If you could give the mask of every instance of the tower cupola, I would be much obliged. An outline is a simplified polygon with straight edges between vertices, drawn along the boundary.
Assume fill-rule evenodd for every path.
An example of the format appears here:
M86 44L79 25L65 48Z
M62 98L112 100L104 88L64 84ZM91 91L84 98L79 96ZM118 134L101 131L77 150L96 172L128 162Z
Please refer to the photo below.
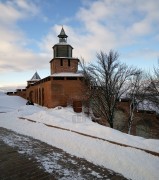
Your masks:
M63 26L60 33L57 37L59 38L59 43L54 45L53 48L53 57L56 58L62 57L62 58L66 57L64 58L72 58L72 53L73 47L71 45L67 44L67 37L68 37L65 32Z

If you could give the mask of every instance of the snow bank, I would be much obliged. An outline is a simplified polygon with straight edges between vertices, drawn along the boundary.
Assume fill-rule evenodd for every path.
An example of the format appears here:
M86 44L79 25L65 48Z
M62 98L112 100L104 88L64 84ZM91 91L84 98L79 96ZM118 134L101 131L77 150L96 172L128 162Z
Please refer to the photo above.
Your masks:
M157 140L150 140L140 137L129 135L108 127L103 126L93 122L87 117L83 114L82 113L78 114L74 112L73 112L72 108L64 108L60 108L48 109L42 110L27 116L22 116L24 117L41 123L45 123L50 125L57 126L62 128L66 128L72 130L80 132L94 136L108 140L117 142L119 143L137 147L140 148L146 149L152 151L159 152L159 141Z
M67 77L83 77L83 74L81 73L76 73L66 72L63 72L59 73L55 73L50 76L55 77L62 77L60 76Z
M116 172L123 174L125 177L137 180L142 179L153 180L157 180L159 176L158 170L159 168L159 157L151 155L143 151L128 147L124 147L109 143L101 140L83 136L74 133L70 131L66 131L59 129L48 127L43 124L44 123L65 128L88 134L121 143L127 144L129 145L147 149L154 151L159 152L159 140L146 139L125 134L107 127L102 126L92 122L89 118L85 117L82 113L77 115L71 108L61 108L49 109L38 106L27 106L23 104L23 99L20 100L18 97L15 97L13 105L19 104L17 109L7 113L0 113L0 126L6 128L10 129L22 134L28 135L52 145L62 149L71 154L79 157L84 158L93 163L111 169ZM19 119L18 117L23 117L38 121L35 123L25 120ZM3 103L1 103L0 110L3 109ZM7 99L12 97L3 96Z

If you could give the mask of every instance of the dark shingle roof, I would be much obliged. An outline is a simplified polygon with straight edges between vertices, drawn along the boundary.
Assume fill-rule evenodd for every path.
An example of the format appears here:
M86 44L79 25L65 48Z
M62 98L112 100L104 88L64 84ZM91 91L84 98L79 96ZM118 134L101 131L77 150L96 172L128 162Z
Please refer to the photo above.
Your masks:
M38 80L40 80L41 79L38 73L36 71L35 73L31 79L31 81Z
M58 36L60 38L67 38L68 37L65 32L63 28L63 26L60 33Z

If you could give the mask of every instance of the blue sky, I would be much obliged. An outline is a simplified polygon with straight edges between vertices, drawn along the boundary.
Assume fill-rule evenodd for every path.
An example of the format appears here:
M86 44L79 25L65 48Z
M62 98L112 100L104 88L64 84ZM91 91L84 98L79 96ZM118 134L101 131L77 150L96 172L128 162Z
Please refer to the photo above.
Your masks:
M73 56L79 58L83 57L88 62L92 61L96 59L96 53L101 50L108 53L111 48L120 53L120 61L151 72L153 67L157 65L157 60L159 57L159 0L74 0L0 0L0 82L0 87L11 86L26 85L26 81L31 78L35 71L38 71L39 75L43 78L50 75L50 71L49 62L52 58L52 46L58 42L57 36L63 26L68 37L68 43L74 47Z

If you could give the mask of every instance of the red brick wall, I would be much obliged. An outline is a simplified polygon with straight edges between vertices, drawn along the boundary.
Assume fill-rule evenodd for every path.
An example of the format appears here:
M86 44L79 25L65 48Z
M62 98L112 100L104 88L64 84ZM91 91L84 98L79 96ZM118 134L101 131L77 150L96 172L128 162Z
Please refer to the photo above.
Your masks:
M66 77L65 80L52 80L52 88L53 100L55 107L56 105L65 104L67 101L68 105L69 103L72 104L72 101L75 100L82 100L83 96L82 91L83 85L81 81L80 81L78 77L77 80L66 80Z
M26 99L26 91L23 90L25 89L19 89L18 91L14 92L8 92L7 95L12 96L19 96L25 99Z
M135 135L140 136L147 138L159 138L159 115L158 117L156 113L153 113L149 111L141 111L139 112L135 111L134 114L131 130L131 135ZM116 112L115 110L114 125L114 129L115 129L119 130L125 133L128 133L128 122L129 114L130 102L128 101L124 101L126 102L118 102ZM107 119L101 119L98 121L96 121L100 124L104 125L109 126Z
M39 83L34 84L36 85L30 86L31 87L27 88L27 92L26 96L28 99L33 101L33 102L43 106L49 107L49 108L53 106L52 97L51 84L51 80L47 80L49 81L42 81Z
M147 111L139 112L135 111L131 130L131 134L133 135L137 135L142 136L148 138L159 138L159 121L157 116L156 113L149 114L151 113ZM122 120L124 123L125 121L125 129L123 129L123 132L128 132L128 123L129 113L130 103L128 102L119 102L117 106L118 110L118 111L122 111L125 115L124 119L123 117ZM120 119L118 118L119 119L114 119L117 121Z
M16 95L21 97L25 99L26 99L26 91L18 91L16 94Z
M60 58L56 58L54 59L50 62L51 74L55 73L64 72L72 72L76 73L78 69L78 61L80 60L76 59L72 59ZM68 61L70 61L70 65L69 67ZM61 66L61 59L62 61L63 64Z
M80 79L78 77L77 80L66 80L66 77L65 80L53 80L53 77L50 77L50 80L46 81L42 80L38 83L32 86L29 86L26 91L26 98L33 101L33 102L43 106L45 106L49 108L59 106L66 106L67 104L71 104L74 99L78 100L82 99L82 91L83 85Z

